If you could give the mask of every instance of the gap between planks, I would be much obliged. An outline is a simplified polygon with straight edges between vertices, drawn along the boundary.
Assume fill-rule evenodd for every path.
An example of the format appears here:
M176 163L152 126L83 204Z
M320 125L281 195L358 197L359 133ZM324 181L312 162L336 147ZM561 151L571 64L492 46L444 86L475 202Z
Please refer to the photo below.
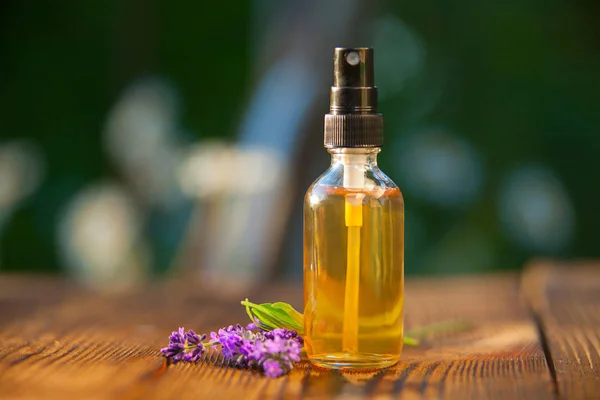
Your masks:
M596 261L557 262L549 260L537 260L530 263L525 270L522 277L522 292L530 308L536 322L555 386L555 395L561 399L591 399L600 397L600 311L600 263Z

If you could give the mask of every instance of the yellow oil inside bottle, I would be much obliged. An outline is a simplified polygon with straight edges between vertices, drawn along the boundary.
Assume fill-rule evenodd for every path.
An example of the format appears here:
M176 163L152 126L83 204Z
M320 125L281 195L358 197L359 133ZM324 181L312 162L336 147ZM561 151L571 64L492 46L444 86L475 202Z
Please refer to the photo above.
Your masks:
M381 368L395 364L399 359L402 350L403 336L403 310L404 288L403 276L404 242L404 201L398 188L377 188L373 190L352 190L336 187L314 185L307 194L305 201L304 228L305 342L307 354L311 361L318 365L331 368Z

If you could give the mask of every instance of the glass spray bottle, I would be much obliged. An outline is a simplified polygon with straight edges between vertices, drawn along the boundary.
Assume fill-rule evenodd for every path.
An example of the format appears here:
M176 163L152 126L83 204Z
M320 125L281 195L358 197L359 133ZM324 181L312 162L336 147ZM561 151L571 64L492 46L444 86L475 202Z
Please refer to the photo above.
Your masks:
M324 143L332 157L329 169L314 182L306 193L304 205L304 263L305 339L307 355L314 364L330 368L383 368L394 364L399 360L403 342L404 259L404 202L400 189L377 167L377 155L383 142L383 116L377 112L377 89L374 84L373 50L369 48L336 48L334 54L334 82L330 94L330 113L325 116Z

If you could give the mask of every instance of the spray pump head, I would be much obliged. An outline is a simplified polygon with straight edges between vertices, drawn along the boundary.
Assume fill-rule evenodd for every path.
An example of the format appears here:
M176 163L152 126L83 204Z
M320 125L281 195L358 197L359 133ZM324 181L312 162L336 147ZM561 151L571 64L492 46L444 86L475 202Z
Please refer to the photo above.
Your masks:
M380 147L383 143L383 116L377 112L378 100L377 89L374 83L374 56L372 48L343 48L337 47L334 52L334 81L330 93L330 113L325 115L325 147Z

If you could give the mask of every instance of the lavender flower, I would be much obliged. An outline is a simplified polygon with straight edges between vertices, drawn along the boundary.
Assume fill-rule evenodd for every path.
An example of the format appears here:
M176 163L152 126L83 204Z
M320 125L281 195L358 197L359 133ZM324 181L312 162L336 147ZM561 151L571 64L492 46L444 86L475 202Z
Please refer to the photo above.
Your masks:
M301 341L295 331L291 331L281 328L272 331L263 333L263 340L254 342L254 348L248 357L257 363L264 371L266 376L274 377L278 377L289 372L293 367L293 363L300 361Z
M293 363L300 360L300 353L303 342L301 337L296 332L281 328L268 332L260 330L254 333L251 329L257 329L256 324L251 324L245 328L238 324L220 329L216 332L210 332L211 340L207 343L202 343L206 335L198 336L192 329L187 332L182 328L171 333L169 346L161 350L164 355L175 363L179 361L195 362L199 361L206 348L220 346L223 357L234 366L242 368L255 367L264 370L265 376L278 377L289 372L293 368Z
M249 354L253 348L253 344L258 335L254 333L238 324L238 325L221 329L217 332L211 332L211 342L221 344L221 352L225 359L231 362L236 366L241 367L248 367L250 363Z
M282 375L286 372L281 368L281 364L278 361L269 359L270 360L266 360L263 364L263 368L265 376L272 377L274 378Z
M265 338L269 339L273 339L276 337L280 337L287 340L292 339L298 342L301 348L303 344L303 337L298 336L297 332L293 330L289 330L282 328L278 328L264 333Z
M161 352L168 358L172 359L173 363L176 363L180 361L193 362L198 362L205 351L204 345L202 342L206 337L206 335L199 336L192 330L185 332L185 328L181 327L177 331L173 331L169 338L169 345L166 347L161 349Z

